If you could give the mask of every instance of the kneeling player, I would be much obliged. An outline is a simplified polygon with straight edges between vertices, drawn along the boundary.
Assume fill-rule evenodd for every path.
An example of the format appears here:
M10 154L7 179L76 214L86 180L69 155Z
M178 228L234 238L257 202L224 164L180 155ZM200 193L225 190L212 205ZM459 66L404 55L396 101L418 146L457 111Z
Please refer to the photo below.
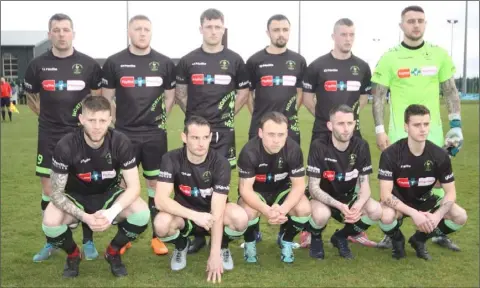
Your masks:
M430 261L431 257L426 249L426 243L427 239L444 234L449 234L458 230L466 223L467 217L466 211L455 203L456 199L456 191L450 158L447 152L427 139L430 125L430 111L424 105L411 105L404 111L404 127L409 137L400 140L390 146L382 152L379 167L380 190L382 203L384 207L380 227L392 240L392 257L398 259L405 257L405 239L400 229L404 217L410 216L415 224L418 231L408 240L410 244L416 251L417 257ZM446 193L443 198L432 192L438 180Z
M220 281L223 270L233 270L233 262L228 245L229 240L242 235L246 229L248 222L247 213L235 203L227 203L231 176L229 160L209 147L212 135L209 124L204 118L197 116L191 116L185 125L185 131L182 135L182 140L186 145L182 148L167 152L162 159L155 197L155 203L159 212L155 218L154 223L156 235L164 242L174 242L175 246L171 261L171 269L176 271L185 268L190 235L205 235L211 232L211 243L209 259L207 265L208 281ZM169 198L172 191L174 191L174 199Z
M349 259L354 258L348 246L347 238L365 231L382 217L381 204L369 197L371 193L368 176L372 171L371 158L368 143L358 136L353 136L356 123L353 110L348 105L340 105L330 110L330 120L327 124L328 129L333 133L327 138L320 138L313 141L310 148L308 160L307 174L309 178L309 192L311 196L312 216L309 227L311 234L310 256L314 258L323 259L324 255L323 243L321 234L325 227L330 217L345 224L344 228L335 232L330 240L334 247L338 248L340 256ZM360 187L356 190L357 179Z
M248 228L244 235L244 256L246 261L252 263L257 262L255 234L255 224L258 223L260 214L266 215L270 224L283 224L288 220L285 230L278 241L281 248L281 261L288 263L294 262L293 245L293 239L304 227L310 218L311 211L308 199L304 196L305 186L305 169L303 163L303 154L298 144L288 136L288 119L280 112L268 112L262 117L257 136L248 141L240 153L238 162L239 172L239 190L240 196L238 204L246 210L249 219Z
M52 172L51 176L52 186L51 202L46 208L43 219L43 230L49 243L56 247L61 248L68 254L63 274L64 277L75 277L79 275L80 252L72 237L71 229L66 225L75 226L80 221L86 223L94 231L105 231L114 222L118 224L118 231L105 252L105 258L110 265L112 273L116 276L126 276L127 272L118 251L127 243L136 239L147 227L150 214L146 203L140 197L140 186L133 148L128 138L123 134L107 127L111 124L110 103L104 96L87 96L82 103L82 113L78 117L83 126L65 136L57 143L52 160Z

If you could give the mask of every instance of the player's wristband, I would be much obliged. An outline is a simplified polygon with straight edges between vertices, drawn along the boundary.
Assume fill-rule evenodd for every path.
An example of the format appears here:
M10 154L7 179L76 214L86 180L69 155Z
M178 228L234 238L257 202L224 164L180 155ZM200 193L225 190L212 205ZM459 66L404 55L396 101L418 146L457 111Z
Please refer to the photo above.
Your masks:
M384 125L379 125L375 127L375 133L377 134L381 133L385 133Z
M104 215L109 221L111 224L113 221L119 213L123 210L122 206L118 203L114 203L109 209L105 210Z
M449 114L448 117L450 121L449 124L450 124L450 128L461 128L461 118L459 114L453 113L451 114Z

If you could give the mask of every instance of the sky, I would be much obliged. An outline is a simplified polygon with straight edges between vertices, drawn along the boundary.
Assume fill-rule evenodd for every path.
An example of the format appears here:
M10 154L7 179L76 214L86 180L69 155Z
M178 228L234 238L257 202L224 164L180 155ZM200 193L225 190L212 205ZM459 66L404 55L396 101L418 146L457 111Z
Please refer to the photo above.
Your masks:
M308 1L300 1L301 22L299 22L299 1L187 1L183 2L169 1L64 1L61 6L55 1L1 1L1 30L43 30L47 38L48 20L55 13L65 13L73 19L76 36L74 43L76 49L95 58L105 58L127 47L127 4L130 17L141 13L151 18L153 35L151 45L156 50L172 58L179 58L201 45L202 38L199 32L200 14L207 8L217 8L225 14L225 25L228 29L228 47L241 55L245 61L253 54L270 43L266 33L266 24L269 17L275 14L285 14L291 22L291 32L288 48L299 53L299 25L300 27L300 52L309 63L330 50L333 45L331 35L335 21L345 17L352 19L356 27L356 38L352 52L368 62L373 69L381 55L400 41L401 32L398 26L402 9L410 5L419 5L425 10L427 25L424 39L445 48L451 54L451 45L452 25L447 23L447 19L458 19L453 29L453 59L457 69L456 77L463 73L463 58L465 22L465 1ZM469 9L468 21L467 64L467 77L479 76L479 1L468 1ZM22 10L21 16L11 12Z

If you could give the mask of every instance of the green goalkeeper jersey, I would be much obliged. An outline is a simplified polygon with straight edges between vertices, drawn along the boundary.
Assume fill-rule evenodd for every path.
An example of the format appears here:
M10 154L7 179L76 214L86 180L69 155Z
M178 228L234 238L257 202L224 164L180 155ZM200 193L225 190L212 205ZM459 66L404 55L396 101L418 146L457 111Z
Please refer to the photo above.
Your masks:
M372 82L380 84L390 88L390 109L389 136L391 143L408 136L404 130L404 112L409 105L414 104L421 104L426 106L430 111L431 115L431 119L429 139L439 146L443 146L443 134L440 113L440 103L439 99L440 91L440 84L454 76L456 69L452 60L445 49L427 42L419 47L413 48L400 44L386 52L380 59L376 67L372 77Z

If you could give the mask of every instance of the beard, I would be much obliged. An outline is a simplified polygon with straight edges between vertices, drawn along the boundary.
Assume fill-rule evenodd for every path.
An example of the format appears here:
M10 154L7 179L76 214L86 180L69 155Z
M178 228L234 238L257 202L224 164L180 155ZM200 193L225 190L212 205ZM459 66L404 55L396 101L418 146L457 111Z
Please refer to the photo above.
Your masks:
M84 128L84 132L88 139L94 143L98 143L103 141L104 138L106 133L105 133L100 137L98 138L100 139L94 139L90 133L88 133Z
M286 47L287 43L287 41L283 39L281 40L279 39L275 41L272 41L272 43L275 47L279 48L283 48Z
M344 134L338 133L334 131L332 133L333 136L338 142L345 143L349 142L353 135L353 132L348 135L349 136L344 136Z

